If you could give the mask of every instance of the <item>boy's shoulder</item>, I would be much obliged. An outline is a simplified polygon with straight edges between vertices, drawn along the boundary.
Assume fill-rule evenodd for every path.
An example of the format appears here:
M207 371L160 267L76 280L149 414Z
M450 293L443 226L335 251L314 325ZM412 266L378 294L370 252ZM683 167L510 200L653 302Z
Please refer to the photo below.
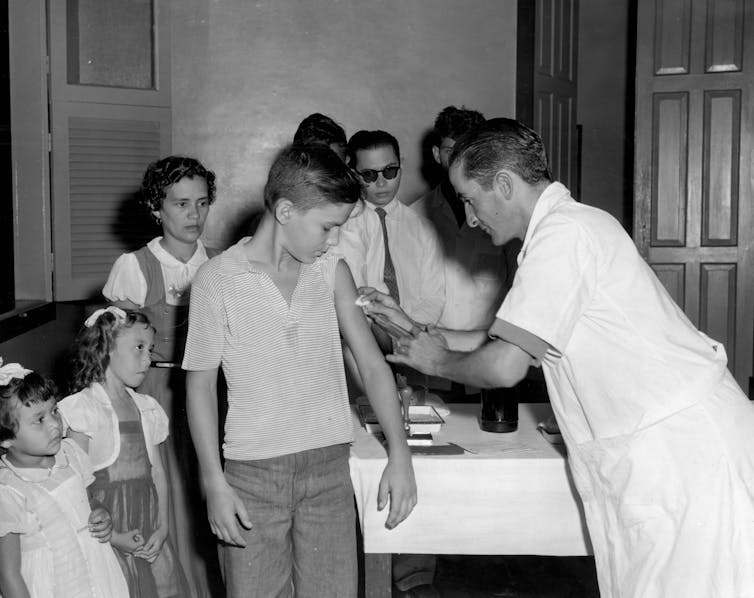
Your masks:
M244 256L241 245L250 238L246 236L237 243L212 257L199 267L192 285L200 284L204 281L222 278L228 276L235 276L248 270L247 261Z

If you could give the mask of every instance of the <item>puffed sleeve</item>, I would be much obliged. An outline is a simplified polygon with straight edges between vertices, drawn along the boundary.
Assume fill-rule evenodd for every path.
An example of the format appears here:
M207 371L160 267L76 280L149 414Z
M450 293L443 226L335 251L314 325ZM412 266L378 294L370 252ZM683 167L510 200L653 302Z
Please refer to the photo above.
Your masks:
M139 396L138 407L141 413L145 436L145 440L151 445L157 445L163 442L167 439L169 432L169 420L167 415L164 410L152 396L140 394Z
M102 292L103 296L110 301L129 301L143 308L147 292L147 283L139 265L136 256L132 253L125 253L118 257L112 268Z
M98 426L96 420L96 411L89 406L87 397L82 393L78 393L69 396L58 402L58 408L62 418L65 428L75 432L84 434L91 439Z
M88 487L95 479L92 464L88 454L74 441L70 439L64 439L62 442L62 449L72 464L75 470L79 472L84 483L84 487Z
M31 515L25 508L26 499L15 490L10 487L5 485L0 482L0 537L12 533L24 534L29 533L35 530L36 524Z

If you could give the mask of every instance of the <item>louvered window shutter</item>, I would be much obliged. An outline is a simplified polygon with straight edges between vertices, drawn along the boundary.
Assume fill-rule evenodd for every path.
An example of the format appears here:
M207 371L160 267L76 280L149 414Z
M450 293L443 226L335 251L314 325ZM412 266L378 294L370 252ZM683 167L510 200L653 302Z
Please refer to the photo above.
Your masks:
M157 232L150 224L150 220L138 204L136 193L146 166L160 157L168 143L169 123L163 110L153 110L153 119L148 119L150 109L105 105L68 104L69 113L57 119L60 130L54 130L55 148L54 161L61 161L60 166L53 164L53 204L55 275L55 300L71 300L98 297L112 264L121 253L134 250L148 241Z
M101 298L101 290L114 261L121 253L134 250L159 233L138 203L136 194L147 165L170 152L171 128L168 0L60 0L50 3L50 36L51 204L54 263L54 298L59 301Z

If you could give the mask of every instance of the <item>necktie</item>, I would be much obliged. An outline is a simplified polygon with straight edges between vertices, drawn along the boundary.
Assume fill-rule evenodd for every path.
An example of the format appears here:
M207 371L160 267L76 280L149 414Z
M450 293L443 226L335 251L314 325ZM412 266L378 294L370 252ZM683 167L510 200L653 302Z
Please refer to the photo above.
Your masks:
M374 209L380 218L381 222L385 254L383 275L383 279L389 293L396 302L400 302L396 273L389 249L388 238L388 234L385 221L386 213L382 207Z

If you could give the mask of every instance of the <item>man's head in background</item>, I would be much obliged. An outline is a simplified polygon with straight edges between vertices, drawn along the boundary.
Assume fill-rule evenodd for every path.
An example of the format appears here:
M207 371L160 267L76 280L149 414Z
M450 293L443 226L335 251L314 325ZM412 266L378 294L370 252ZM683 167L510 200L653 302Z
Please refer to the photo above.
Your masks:
M394 198L400 185L401 175L400 151L398 143L394 136L384 131L378 130L371 131L361 130L354 134L348 142L348 157L350 167L356 171L363 183L365 193L364 198L375 206L384 206L390 203Z
M293 139L294 144L299 145L324 145L330 147L344 162L346 155L347 139L344 129L331 118L320 113L313 113L302 120L297 129Z
M449 159L456 141L463 135L485 122L485 118L480 112L463 107L447 106L437 116L434 122L432 152L435 160L447 175L449 165Z

